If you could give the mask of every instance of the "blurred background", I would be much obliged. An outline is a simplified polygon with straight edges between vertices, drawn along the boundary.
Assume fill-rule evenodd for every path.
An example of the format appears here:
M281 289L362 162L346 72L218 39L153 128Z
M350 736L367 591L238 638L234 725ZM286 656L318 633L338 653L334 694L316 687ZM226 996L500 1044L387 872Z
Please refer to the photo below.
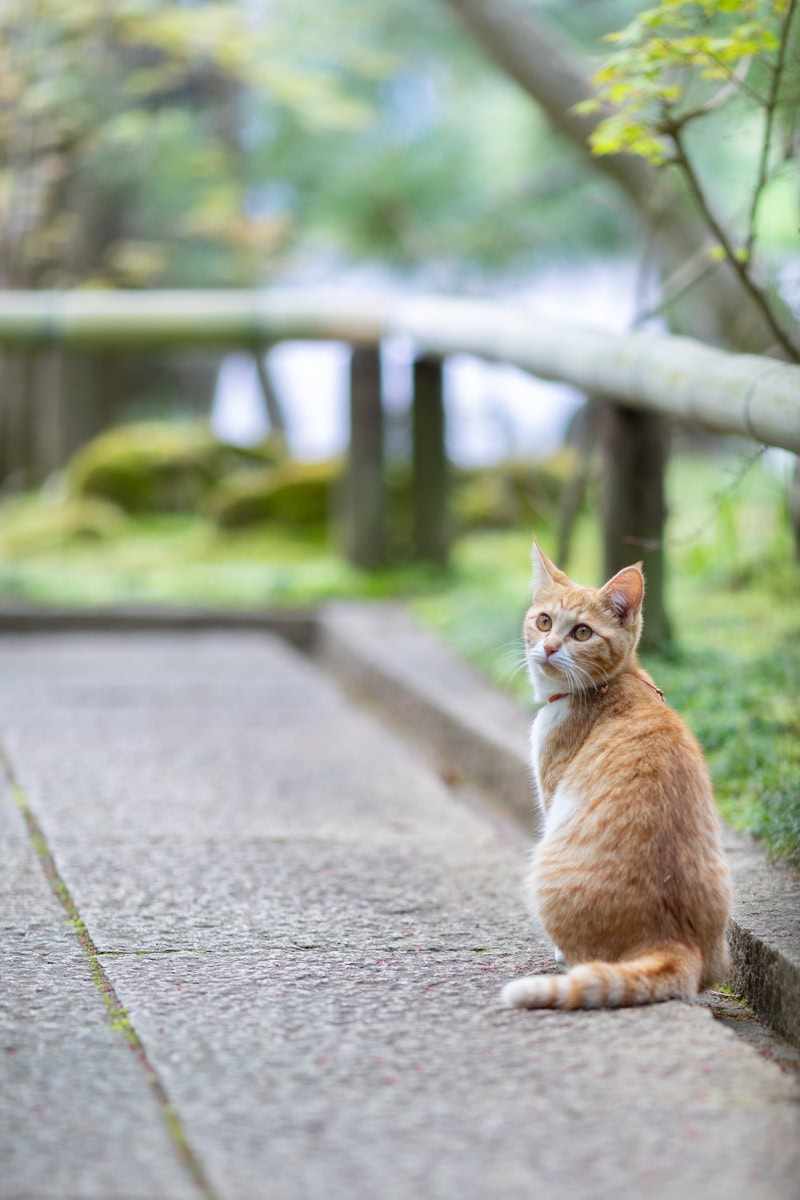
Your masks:
M182 0L0 0L0 289L318 288L491 297L536 317L616 331L650 328L687 332L734 350L771 351L770 340L752 331L743 303L704 291L708 261L667 269L650 218L656 186L621 187L611 160L594 157L563 121L570 104L538 88L557 47L568 74L587 82L610 48L604 36L629 24L644 6L628 0L383 0ZM358 570L343 553L335 515L349 438L349 346L335 343L282 342L260 356L210 347L152 352L0 351L0 605L104 605L136 602L248 607L399 596L499 683L524 693L517 626L526 603L531 533L579 580L599 584L603 563L599 526L604 470L594 409L573 388L538 381L514 367L459 354L444 362L444 388L453 540L447 564L416 561L410 545L407 507L413 346L396 337L380 347L389 497L387 561L377 570ZM671 428L666 485L665 584L669 622L654 669L705 741L730 816L796 856L800 837L799 612L793 456L737 440ZM800 305L797 162L798 42L794 30L785 54L783 103L770 108L773 169L753 204L776 52L753 44L749 82L690 126L686 137L710 203L730 224L757 231L760 276L786 328L795 329ZM503 40L503 19L525 19L522 66ZM726 29L743 29L751 6L733 4ZM715 5L683 5L708 26ZM671 209L689 211L685 186ZM718 98L722 87L714 80L698 86Z

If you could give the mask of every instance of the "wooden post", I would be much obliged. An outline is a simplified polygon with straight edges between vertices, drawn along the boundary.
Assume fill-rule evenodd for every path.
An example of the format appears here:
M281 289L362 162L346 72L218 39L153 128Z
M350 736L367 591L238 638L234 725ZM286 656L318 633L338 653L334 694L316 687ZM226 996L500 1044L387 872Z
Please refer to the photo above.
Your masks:
M385 499L383 461L383 416L379 351L371 348L358 348L353 351L350 370L350 444L346 491L346 536L348 557L354 565L373 570L384 562L386 545L385 530Z
M666 514L664 479L667 459L669 427L667 421L658 414L610 405L605 409L602 426L603 475L604 573L605 580L632 562L642 561L646 579L645 615L642 648L646 650L663 650L670 640L670 631L664 596L664 525Z
M413 397L412 416L413 450L412 464L413 472L412 499L414 557L444 566L447 562L450 540L447 506L447 462L445 442L445 418L443 398L443 372L441 359L426 356L415 360L413 371Z
M285 435L285 423L281 406L271 380L268 368L264 360L263 348L258 348L253 354L255 366L260 387L267 411L271 432L275 434Z
M789 513L790 523L793 535L796 561L800 562L800 456L795 462L792 478L789 487Z
M66 439L65 358L65 352L56 346L44 352L42 366L43 377L41 385L46 406L45 427L40 432L40 449L41 463L46 475L64 467L69 459L70 455Z
M0 480L10 480L14 490L21 490L33 484L33 440L35 424L32 411L34 389L33 365L35 354L24 350L12 350L4 354L2 375L3 413L2 444L0 448Z

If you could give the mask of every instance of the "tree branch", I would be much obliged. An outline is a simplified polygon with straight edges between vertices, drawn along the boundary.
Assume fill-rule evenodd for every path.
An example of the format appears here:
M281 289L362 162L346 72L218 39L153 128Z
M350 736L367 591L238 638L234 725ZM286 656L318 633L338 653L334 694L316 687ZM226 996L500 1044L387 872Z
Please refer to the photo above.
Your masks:
M797 7L797 0L790 0L783 19L779 46L765 107L765 123L758 169L747 226L747 236L745 247L748 261L752 258L757 232L757 220L760 203L768 179L769 161L774 123L785 64L792 21Z
M764 318L775 339L793 362L800 362L800 352L778 322L768 298L751 276L749 261L743 261L728 235L711 209L693 165L686 152L679 126L668 129L675 151L675 162L682 170L705 223L713 233L745 290Z
M752 56L748 56L740 61L735 72L731 72L729 80L711 97L704 103L695 107L673 115L672 121L683 127L691 121L707 115L724 104L741 89L752 61ZM747 89L752 96L756 95L751 89ZM760 104L764 103L761 98L757 97Z

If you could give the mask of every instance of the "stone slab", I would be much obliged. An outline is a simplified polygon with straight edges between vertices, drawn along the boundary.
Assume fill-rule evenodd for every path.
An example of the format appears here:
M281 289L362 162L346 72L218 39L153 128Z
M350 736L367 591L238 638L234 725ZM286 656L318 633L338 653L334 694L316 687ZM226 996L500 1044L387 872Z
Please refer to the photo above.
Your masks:
M137 953L184 950L193 952L304 949L326 953L331 949L483 951L502 945L524 946L535 941L531 925L518 897L522 860L487 843L457 850L433 846L341 842L307 838L243 841L180 841L174 838L145 841L95 842L90 846L57 838L60 870L92 931L94 943L102 953Z
M358 700L372 703L420 741L434 748L438 755L503 802L533 834L538 829L538 814L531 801L530 768L519 748L528 745L530 716L445 648L437 638L414 622L402 608L394 605L362 606L336 603L320 612L315 656Z
M5 782L0 784L0 853L4 867L0 880L0 953L3 965L0 1018L0 1197L18 1200L60 1200L75 1196L103 1200L163 1196L182 1200L199 1196L175 1151L158 1106L123 1036L111 1028L108 1010L92 978L88 961L66 919L64 909L52 894Z
M672 1004L639 1010L572 1014L508 1012L497 1005L497 989L517 964L509 953L344 952L334 948L327 952L114 958L108 969L166 1082L219 1197L325 1198L481 1200L494 1195L513 1200L552 1193L578 1200L651 1196L669 1200L704 1195L735 1200L795 1199L800 1171L800 1121L794 1083L712 1019L707 1009Z

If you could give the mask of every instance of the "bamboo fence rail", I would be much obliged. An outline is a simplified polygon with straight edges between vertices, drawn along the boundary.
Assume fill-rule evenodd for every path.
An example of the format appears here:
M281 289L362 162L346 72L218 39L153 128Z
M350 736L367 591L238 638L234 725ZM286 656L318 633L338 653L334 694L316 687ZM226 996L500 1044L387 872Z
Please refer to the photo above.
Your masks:
M575 385L591 397L676 418L687 423L747 437L800 454L800 367L760 356L732 354L687 338L644 332L615 334L542 320L537 314L502 303L433 296L392 297L336 290L278 289L261 291L53 292L0 292L0 346L31 348L51 346L118 350L185 345L264 346L291 339L339 340L361 347L375 346L383 338L397 333L411 337L420 354L439 356L463 352L514 364L539 377Z

